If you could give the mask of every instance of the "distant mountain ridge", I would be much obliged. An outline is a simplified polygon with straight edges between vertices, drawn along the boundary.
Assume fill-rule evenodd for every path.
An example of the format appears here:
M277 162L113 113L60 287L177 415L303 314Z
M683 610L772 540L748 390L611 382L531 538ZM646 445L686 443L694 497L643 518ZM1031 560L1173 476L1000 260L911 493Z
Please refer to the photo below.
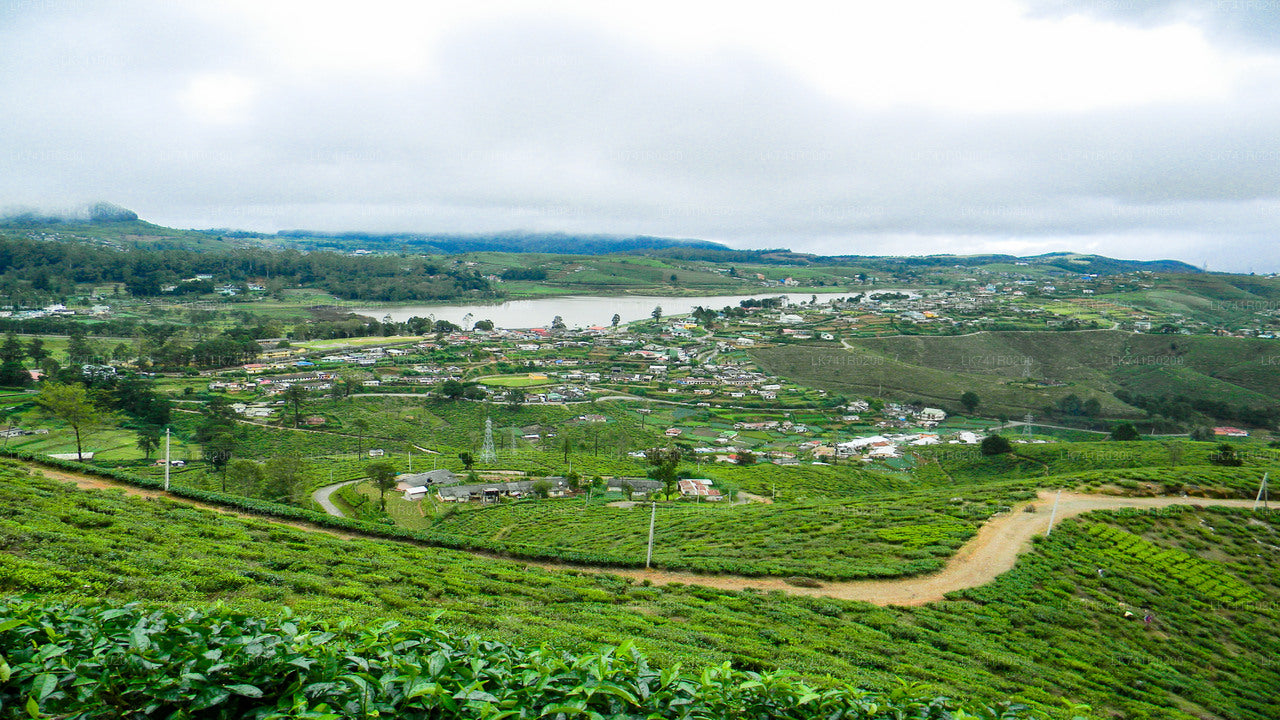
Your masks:
M869 264L887 269L922 269L948 267L974 267L996 264L1050 266L1072 273L1106 275L1138 271L1165 273L1201 273L1202 269L1178 260L1129 260L1059 251L1028 257L1000 254L906 256L846 255L817 255L782 249L736 249L714 241L635 235L580 234L513 231L483 234L342 232L290 230L268 233L228 229L184 230L168 228L140 220L136 212L102 201L69 212L53 213L23 208L0 215L0 230L57 233L58 239L90 241L118 248L130 245L155 249L185 249L209 251L248 245L343 252L363 250L378 253L452 254L486 252L592 255L648 253L665 258L726 263L756 263L787 265Z
M298 230L276 232L273 237L322 244L326 240L362 243L375 251L377 245L383 244L417 252L451 254L474 252L538 253L594 255L675 248L686 248L710 250L729 250L726 246L716 242L692 239L679 239L648 236L615 236L598 234L534 233L513 231L491 234L442 234L343 232L336 233Z

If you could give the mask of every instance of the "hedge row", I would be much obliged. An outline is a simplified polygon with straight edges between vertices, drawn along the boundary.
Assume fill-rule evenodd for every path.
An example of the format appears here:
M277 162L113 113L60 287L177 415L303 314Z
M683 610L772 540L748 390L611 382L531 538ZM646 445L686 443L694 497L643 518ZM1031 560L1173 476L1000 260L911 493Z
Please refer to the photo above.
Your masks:
M429 546L490 554L501 557L522 558L607 567L630 568L643 566L642 560L617 557L609 554L516 543L496 542L436 532L411 530L391 525L331 515L290 505L215 491L172 485L169 494L208 504L216 505L256 515L302 522L322 527L357 533L368 536L412 542ZM163 489L163 481L139 476L123 470L97 467L74 461L56 459L43 455L13 450L0 450L0 456L77 473L100 476L125 484L153 490Z

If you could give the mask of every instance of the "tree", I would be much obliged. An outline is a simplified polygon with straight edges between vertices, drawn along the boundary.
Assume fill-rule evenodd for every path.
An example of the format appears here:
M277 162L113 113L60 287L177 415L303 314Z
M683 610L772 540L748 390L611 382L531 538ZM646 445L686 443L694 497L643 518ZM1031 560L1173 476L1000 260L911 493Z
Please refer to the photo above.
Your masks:
M492 320L485 319L476 322L473 327L473 329L487 332L493 330L495 326Z
M90 399L84 386L78 383L66 384L50 382L43 386L36 399L37 404L49 415L65 423L72 428L75 434L78 460L83 460L82 440L104 422L105 415Z
M1065 397L1060 399L1057 404L1057 408L1062 414L1075 416L1083 414L1083 403L1077 395L1070 394Z
M69 364L82 364L90 361L92 354L92 349L86 339L85 330L78 325L74 325L71 329L66 353Z
M137 448L143 451L146 459L150 460L151 453L159 448L161 436L160 429L154 426L146 426L136 431L136 444Z
M30 373L22 363L21 361L11 361L7 360L0 364L0 385L12 387L24 387L28 385L32 382Z
M663 312L660 305L654 308L651 312L651 317L656 321L660 321L662 317Z
M470 471L474 463L474 457L470 452L462 451L458 456L463 464L465 470Z
M9 331L6 335L5 341L0 346L0 362L9 363L20 363L26 355L26 352L21 341L14 331Z
M506 393L506 403L509 409L516 410L527 400L527 393L523 388L517 387L510 387Z
M551 485L549 481L542 479L534 482L531 489L534 495L539 498L544 499L548 497L551 489Z
M298 490L302 462L299 458L290 456L280 456L268 459L263 466L261 494L263 498L275 502L292 501Z
M565 329L566 325L564 321L560 315L556 315L553 319L550 326L552 330L557 331L561 331Z
M394 469L389 463L383 462L369 463L366 469L366 475L373 483L380 493L380 502L381 508L385 513L386 507L385 492L396 488L396 474Z
M28 343L26 353L28 357L38 364L50 356L50 352L45 347L42 339L38 337L33 337Z
M203 457L215 471L222 471L222 491L226 493L227 485L227 466L234 456L236 445L235 437L228 431L218 431L201 445Z
M1088 417L1096 417L1100 415L1102 411L1101 402L1096 398L1090 398L1085 401L1082 407L1083 414Z
M1196 441L1207 442L1212 441L1215 437L1213 430L1209 427L1205 426L1197 426L1190 431L1190 439Z
M1209 460L1212 464L1223 466L1237 467L1243 464L1242 459L1237 456L1235 448L1231 444L1223 442L1218 445L1214 454L1210 455Z
M676 470L682 456L678 449L671 447L665 448L652 448L645 451L646 461L652 466L648 473L651 478L663 483L665 495L669 497L673 492L678 483L678 478Z
M362 446L363 439L369 427L369 421L363 417L358 417L352 420L352 425L357 434L357 456L364 454Z
M1140 435L1132 423L1125 422L1117 425L1111 430L1111 439L1118 441L1134 441L1140 439Z
M737 464L741 466L749 466L753 465L757 462L757 458L755 454L748 450L742 450L736 454Z
M621 320L620 314L616 313L612 316L611 325L614 329L618 326Z
M440 384L438 392L439 396L447 400L456 400L462 397L466 389L465 385L461 382L453 379L449 379Z
M972 415L980 403L980 398L974 391L965 391L960 397L959 401L968 414Z
M226 475L233 490L242 495L252 495L261 483L263 474L261 465L254 461L246 459L233 459L227 465Z
M676 273L671 273L669 278L672 285L678 284L678 277Z
M1000 435L990 435L984 438L980 446L980 451L983 456L993 456L1006 454L1012 452L1012 445L1008 439Z
M292 406L293 410L293 428L299 427L301 413L304 406L309 397L309 391L304 387L297 384L290 384L283 392L281 396L287 404Z

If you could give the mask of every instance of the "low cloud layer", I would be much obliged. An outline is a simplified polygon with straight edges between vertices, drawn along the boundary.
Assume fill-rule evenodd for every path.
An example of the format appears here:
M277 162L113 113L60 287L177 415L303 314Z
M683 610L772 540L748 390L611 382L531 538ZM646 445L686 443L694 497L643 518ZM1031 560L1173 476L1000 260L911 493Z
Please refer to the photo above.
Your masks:
M595 5L496 3L459 17L440 7L359 9L307 4L188 6L141 2L88 9L77 3L16 3L0 11L0 165L0 204L56 207L107 199L156 222L184 227L481 232L512 229L699 237L737 246L864 254L1081 251L1137 258L1171 257L1228 271L1280 271L1275 244L1280 215L1280 44L1253 37L1216 3L1217 15L1197 14L1176 3L1123 12L1091 4L974 4L983 46L970 49L952 4L911 6L896 16L820 18L818 6L798 5L786 19L743 15L716 25L712 6L653 5L652 16L605 16ZM1098 63L1081 39L1094 38L1115 72ZM1175 77L1161 74L1181 56L1195 59ZM1031 34L1045 50L1017 40Z

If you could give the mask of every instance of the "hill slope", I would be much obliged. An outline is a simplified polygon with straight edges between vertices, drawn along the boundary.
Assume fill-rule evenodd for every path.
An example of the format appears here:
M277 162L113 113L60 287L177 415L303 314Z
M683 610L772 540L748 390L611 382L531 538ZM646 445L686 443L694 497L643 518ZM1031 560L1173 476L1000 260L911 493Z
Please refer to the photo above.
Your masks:
M1274 374L1275 343L1263 340L1202 336L1164 336L1107 331L1045 332L983 332L959 337L909 336L851 339L843 349L826 346L784 346L754 350L751 355L765 370L834 392L918 399L956 409L960 394L971 389L981 397L985 414L1039 412L1070 394L1099 399L1105 417L1138 417L1145 413L1113 396L1119 390L1150 396L1168 395L1252 407L1280 407L1280 385Z
M1165 509L1156 514L1096 514L1062 523L997 582L921 608L885 608L833 599L732 592L697 586L649 587L606 575L581 576L394 542L340 538L262 520L214 514L167 500L127 499L105 491L79 492L11 467L0 467L0 593L37 593L45 597L144 601L150 606L189 607L219 601L234 611L273 615L284 604L333 623L347 616L373 627L392 618L412 629L428 627L440 611L440 626L531 646L550 641L561 648L589 651L600 642L615 645L630 637L663 667L680 661L703 667L729 660L746 669L788 668L818 679L829 675L867 687L890 690L902 680L923 683L925 692L993 701L1013 697L1060 709L1063 697L1092 704L1102 715L1183 720L1207 716L1270 720L1280 633L1280 545L1270 522L1246 511ZM1154 612L1150 626L1141 622L1143 608ZM1263 602L1240 601L1261 592Z

